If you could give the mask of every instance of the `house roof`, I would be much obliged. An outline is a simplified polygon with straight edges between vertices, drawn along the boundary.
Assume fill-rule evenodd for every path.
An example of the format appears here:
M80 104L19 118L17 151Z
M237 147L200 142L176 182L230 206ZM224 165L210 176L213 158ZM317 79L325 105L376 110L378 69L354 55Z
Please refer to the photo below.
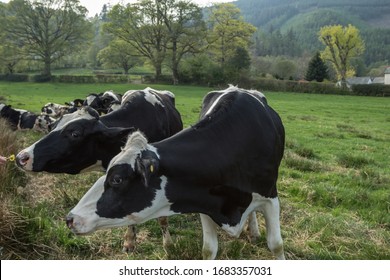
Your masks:
M387 67L384 73L385 74L390 74L390 67Z
M384 84L384 77L375 77L372 81L372 83L377 84Z
M352 85L363 84L370 84L372 81L371 77L350 77L352 78L347 78L346 80L348 84Z

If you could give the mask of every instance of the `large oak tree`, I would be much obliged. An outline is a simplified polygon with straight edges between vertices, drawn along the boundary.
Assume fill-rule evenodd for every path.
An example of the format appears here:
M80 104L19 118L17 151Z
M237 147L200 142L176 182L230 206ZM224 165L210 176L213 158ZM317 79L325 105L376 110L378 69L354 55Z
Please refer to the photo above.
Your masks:
M86 42L88 32L90 26L86 18L87 11L85 7L81 6L78 0L38 0L34 1L24 0L12 0L0 14L0 22L6 34L7 41L12 43L13 47L22 50L26 59L37 60L42 62L44 66L42 71L42 75L49 77L51 76L51 64L66 55L79 50Z

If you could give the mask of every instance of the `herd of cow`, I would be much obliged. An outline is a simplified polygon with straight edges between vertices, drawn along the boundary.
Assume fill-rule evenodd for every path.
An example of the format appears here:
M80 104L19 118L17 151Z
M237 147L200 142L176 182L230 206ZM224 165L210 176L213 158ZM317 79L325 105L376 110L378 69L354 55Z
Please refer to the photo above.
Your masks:
M215 259L218 249L217 226L233 236L239 236L247 221L251 238L256 239L260 235L255 212L261 212L265 217L268 247L277 259L285 259L279 219L279 202L276 186L278 170L284 151L284 129L280 117L268 104L262 93L231 86L224 90L210 92L204 97L199 121L184 130L180 114L175 107L175 95L168 91L159 91L148 88L141 90L129 90L122 97L111 92L87 97L84 101L76 100L64 110L48 104L43 109L44 116L57 119L48 126L49 133L35 143L19 152L16 158L17 165L25 171L77 174L91 170L100 170L105 172L67 215L66 222L69 229L77 235L89 234L99 229L123 226L129 226L125 236L124 250L133 250L135 245L135 225L158 217L163 235L163 244L167 245L172 242L168 228L168 216L187 213L200 213L203 234L203 259ZM0 109L2 115L5 105ZM19 120L17 127L22 127Z
M0 103L0 117L8 121L11 128L15 130L24 129L31 129L44 132L46 133L51 131L55 125L56 121L64 115L69 114L88 106L96 110L101 115L110 112L119 108L122 99L122 95L114 93L113 91L108 91L98 94L92 93L87 96L85 100L80 99L76 99L70 102L65 103L65 105L53 103L48 103L42 107L41 112L39 115L23 109L15 109L8 105Z

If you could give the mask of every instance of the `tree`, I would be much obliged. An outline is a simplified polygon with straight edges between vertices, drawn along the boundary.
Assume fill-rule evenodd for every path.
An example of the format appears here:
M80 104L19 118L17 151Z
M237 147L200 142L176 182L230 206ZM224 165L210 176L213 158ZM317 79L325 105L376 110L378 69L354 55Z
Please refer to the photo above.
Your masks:
M128 74L129 70L137 65L141 64L142 60L137 56L129 45L123 41L119 40L113 40L109 45L109 46L103 49L99 52L97 56L99 60L103 63L103 66L110 67L114 66L121 67L124 71L125 74Z
M244 48L238 46L235 52L228 62L229 67L237 71L237 72L243 69L249 69L251 62L250 56L248 50Z
M39 0L35 1L23 0L13 0L7 5L7 9L3 11L0 22L15 48L23 49L27 58L43 62L44 66L42 74L49 77L51 76L51 64L65 55L79 50L86 41L86 31L89 27L88 23L85 19L87 10L79 4L79 0Z
M296 67L293 61L282 58L281 60L277 61L275 65L273 65L273 70L275 77L281 78L284 79L288 79L291 77L295 76L296 68Z
M308 81L316 80L317 82L321 82L325 79L329 78L328 72L328 68L322 59L320 54L321 53L317 52L310 61L308 67L305 77Z
M203 46L203 42L206 35L206 28L202 17L202 10L196 5L188 1L166 0L160 0L155 3L159 6L158 10L161 14L168 32L169 40L167 46L170 55L171 61L170 65L172 69L173 83L177 85L179 78L179 65L184 55L191 53L191 54L200 52Z
M321 53L321 57L326 60L331 62L341 82L342 86L346 86L346 78L354 73L353 69L350 64L352 58L360 56L365 50L364 43L360 36L359 31L356 27L349 25L345 27L338 25L328 26L322 27L319 33L319 39L326 46L325 50Z
M155 69L155 75L157 80L161 77L162 71L162 65L166 55L168 39L167 31L160 11L158 11L160 5L155 5L155 0L142 0L133 4L128 4L125 6L118 4L114 6L108 14L109 21L104 26L104 30L114 35L131 46L141 55L147 58L151 63Z
M237 48L241 47L247 50L251 42L252 36L256 29L253 25L245 22L242 17L239 9L235 5L228 3L224 4L219 4L211 7L211 11L209 20L209 24L211 29L209 39L210 49L218 60L223 70L225 62L229 60L234 54Z

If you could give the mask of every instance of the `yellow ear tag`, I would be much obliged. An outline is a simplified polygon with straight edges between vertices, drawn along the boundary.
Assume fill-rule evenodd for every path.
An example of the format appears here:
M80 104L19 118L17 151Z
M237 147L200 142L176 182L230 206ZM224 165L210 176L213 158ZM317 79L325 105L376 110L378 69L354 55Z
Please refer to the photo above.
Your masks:
M11 155L6 159L10 161L15 161L15 155L13 154Z
M150 167L150 172L153 173L154 171L154 166L152 164Z

